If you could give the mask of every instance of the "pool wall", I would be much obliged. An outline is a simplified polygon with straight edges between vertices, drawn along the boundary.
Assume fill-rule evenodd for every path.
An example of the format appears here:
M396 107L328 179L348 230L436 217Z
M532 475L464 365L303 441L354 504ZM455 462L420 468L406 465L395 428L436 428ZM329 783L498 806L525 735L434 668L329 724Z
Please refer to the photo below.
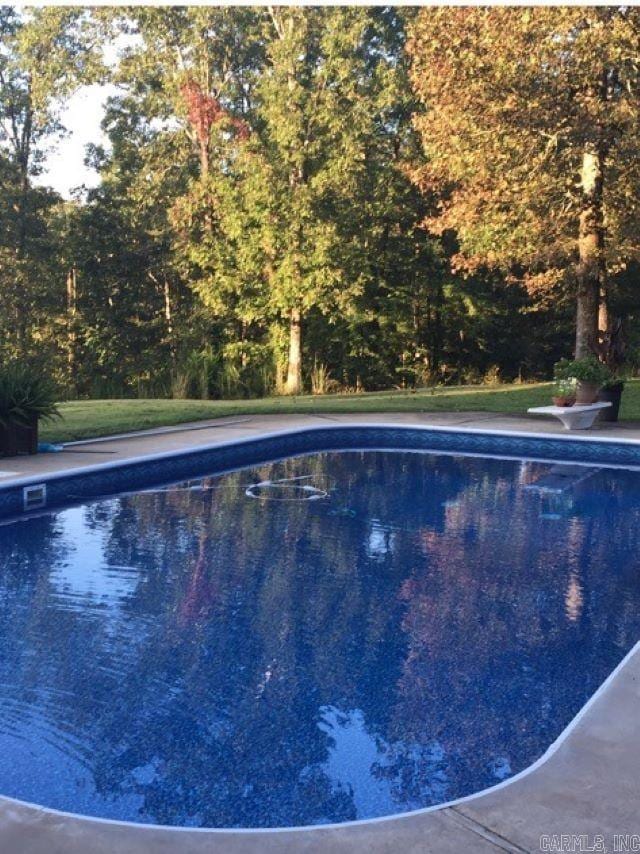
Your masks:
M488 432L472 429L383 425L373 425L312 427L284 431L176 452L169 452L121 461L104 463L74 471L13 480L0 488L0 519L17 518L25 513L25 488L42 484L46 486L46 497L39 510L66 506L84 500L148 487L273 461L288 456L322 451L375 449L384 450L414 450L580 464L630 468L640 467L640 444L631 441L556 435L552 437L531 433Z

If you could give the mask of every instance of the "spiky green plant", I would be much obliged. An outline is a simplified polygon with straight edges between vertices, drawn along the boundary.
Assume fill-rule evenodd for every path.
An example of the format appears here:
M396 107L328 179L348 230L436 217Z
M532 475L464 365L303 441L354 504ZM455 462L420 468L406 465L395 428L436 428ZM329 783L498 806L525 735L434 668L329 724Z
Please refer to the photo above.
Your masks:
M57 401L57 390L53 381L34 366L12 363L0 367L0 425L5 427L12 423L28 426L34 419L52 419L59 416Z

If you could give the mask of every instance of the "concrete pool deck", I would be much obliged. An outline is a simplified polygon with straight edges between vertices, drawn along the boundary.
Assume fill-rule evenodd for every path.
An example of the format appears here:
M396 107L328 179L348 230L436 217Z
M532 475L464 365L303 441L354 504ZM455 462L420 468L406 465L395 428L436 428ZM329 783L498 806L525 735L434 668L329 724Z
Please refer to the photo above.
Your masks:
M272 415L238 416L191 423L115 437L110 437L67 444L62 452L0 459L0 486L11 483L14 479L39 476L72 471L107 462L120 462L147 455L190 449L300 427L324 426L332 424L389 424L442 427L489 431L523 432L597 439L618 439L640 442L640 422L597 423L588 431L567 432L556 419L515 415L473 412L459 413L376 413L304 415Z
M640 851L640 643L614 672L561 737L546 758L521 775L490 791L447 806L388 819L322 828L245 832L176 829L138 826L66 815L0 798L0 854L238 854L316 854L350 852L368 854L432 854L462 854L466 852L605 851ZM210 445L287 429L332 423L353 424L373 423L457 427L467 429L568 435L559 423L537 418L480 413L388 413L348 415L256 416L229 418L127 437L107 439L68 446L62 453L0 460L0 486L25 477L39 477L142 456ZM601 424L582 436L640 442L640 424Z

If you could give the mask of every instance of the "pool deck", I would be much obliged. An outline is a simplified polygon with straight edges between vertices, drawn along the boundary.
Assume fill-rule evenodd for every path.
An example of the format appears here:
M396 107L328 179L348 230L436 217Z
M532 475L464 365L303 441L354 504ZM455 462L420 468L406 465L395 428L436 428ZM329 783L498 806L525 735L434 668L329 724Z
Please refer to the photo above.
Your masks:
M360 854L465 854L471 852L604 851L640 851L640 643L609 678L548 753L528 771L483 794L447 806L388 819L321 828L265 831L208 831L139 826L75 817L0 798L0 854L299 854ZM373 423L457 427L464 429L573 435L640 442L640 424L598 425L587 433L567 434L559 423L549 419L479 413L355 414L351 415L249 416L205 422L131 436L76 444L59 453L0 460L0 484L159 453L188 449L297 427Z
M552 418L472 412L462 413L409 413L309 415L275 415L239 416L185 424L174 427L145 431L123 437L115 437L67 444L63 452L0 459L0 487L18 478L33 477L76 470L109 462L122 462L135 457L184 450L301 427L324 426L335 424L389 424L442 427L488 431L525 432L597 439L620 439L640 442L640 422L624 422L616 424L595 424L593 429L567 432L557 420Z

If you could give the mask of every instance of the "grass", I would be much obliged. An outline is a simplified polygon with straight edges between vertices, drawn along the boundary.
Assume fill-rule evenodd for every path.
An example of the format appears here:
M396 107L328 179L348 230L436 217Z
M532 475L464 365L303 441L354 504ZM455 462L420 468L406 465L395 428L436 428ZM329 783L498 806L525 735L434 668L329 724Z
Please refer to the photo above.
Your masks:
M58 442L89 438L227 416L256 414L343 413L374 412L467 412L480 411L521 414L529 407L550 404L550 383L509 385L445 387L432 390L375 392L346 395L275 397L253 400L228 400L212 401L190 400L145 400L129 399L74 401L63 403L59 406L63 418L42 424L41 437L43 441ZM640 379L627 382L622 402L621 420L640 420Z

